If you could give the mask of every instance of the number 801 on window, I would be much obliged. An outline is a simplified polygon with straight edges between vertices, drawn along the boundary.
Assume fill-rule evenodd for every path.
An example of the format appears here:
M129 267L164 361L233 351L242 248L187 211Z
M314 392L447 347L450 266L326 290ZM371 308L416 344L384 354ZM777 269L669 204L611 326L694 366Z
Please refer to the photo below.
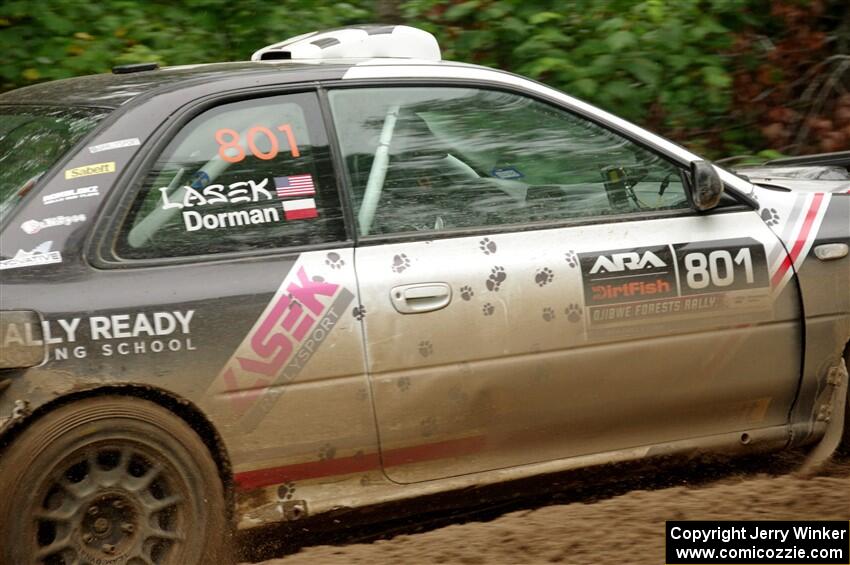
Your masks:
M767 287L769 283L766 256L763 245L752 239L744 239L709 241L674 245L680 282L681 293L685 295L750 289L754 288Z

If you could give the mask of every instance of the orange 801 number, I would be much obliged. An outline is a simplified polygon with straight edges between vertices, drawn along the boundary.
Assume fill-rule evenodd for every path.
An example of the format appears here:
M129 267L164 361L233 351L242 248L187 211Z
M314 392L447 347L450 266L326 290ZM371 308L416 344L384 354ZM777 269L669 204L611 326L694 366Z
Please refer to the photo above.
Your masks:
M253 156L262 160L271 160L278 155L280 148L278 138L275 132L264 126L253 126L246 133L247 146ZM215 131L215 138L219 146L218 154L221 159L229 163L237 163L245 159L245 151L242 146L239 132L229 128L223 128ZM285 134L291 156L299 157L300 153L290 124L277 125L277 130ZM265 153L256 146L257 138L260 134L269 141L269 150Z

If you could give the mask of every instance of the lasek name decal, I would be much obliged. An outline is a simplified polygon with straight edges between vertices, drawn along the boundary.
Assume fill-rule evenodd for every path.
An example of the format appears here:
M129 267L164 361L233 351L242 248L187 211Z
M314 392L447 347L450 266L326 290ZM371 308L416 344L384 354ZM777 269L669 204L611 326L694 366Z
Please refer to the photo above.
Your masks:
M694 242L579 254L584 286L584 294L591 325L611 324L668 315L687 315L744 308L759 309L769 307L769 280L764 246L751 238Z
M29 323L17 324L11 323L0 329L0 343L4 347L17 346L49 346L49 359L57 361L73 358L83 359L89 356L91 347L95 347L95 353L103 357L185 351L192 351L196 349L191 340L191 326L194 310L182 311L165 311L148 313L119 314L55 319L41 322L40 333Z
M327 338L354 298L353 293L342 285L316 276L310 276L303 266L296 264L254 326L225 366L210 389L212 393L232 393L234 411L240 415L240 424L245 432L254 429L271 408L282 391L282 386L296 377Z

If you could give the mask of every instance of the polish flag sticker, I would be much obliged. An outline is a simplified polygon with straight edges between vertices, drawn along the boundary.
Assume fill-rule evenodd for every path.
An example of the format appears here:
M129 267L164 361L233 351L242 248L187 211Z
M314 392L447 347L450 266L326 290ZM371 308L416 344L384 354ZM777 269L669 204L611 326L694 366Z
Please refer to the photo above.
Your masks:
M282 203L286 220L292 220L314 218L318 216L318 214L314 198L305 198L307 199L302 199L286 201Z

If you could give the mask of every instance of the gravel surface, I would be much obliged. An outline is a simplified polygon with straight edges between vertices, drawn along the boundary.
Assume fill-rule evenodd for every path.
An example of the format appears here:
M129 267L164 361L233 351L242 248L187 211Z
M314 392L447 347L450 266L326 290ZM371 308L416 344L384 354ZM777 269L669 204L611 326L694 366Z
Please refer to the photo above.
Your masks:
M666 520L760 519L781 520L850 519L850 459L845 457L832 462L815 477L801 478L787 473L772 475L775 471L741 472L733 471L728 475L703 480L694 486L659 487L652 490L637 489L605 498L594 495L587 497L596 501L555 504L509 512L488 521L471 521L444 526L419 533L399 535L366 543L350 543L346 545L314 545L282 558L263 561L263 565L439 563L477 564L510 563L558 563L581 564L610 563L655 564L664 563L664 529Z

